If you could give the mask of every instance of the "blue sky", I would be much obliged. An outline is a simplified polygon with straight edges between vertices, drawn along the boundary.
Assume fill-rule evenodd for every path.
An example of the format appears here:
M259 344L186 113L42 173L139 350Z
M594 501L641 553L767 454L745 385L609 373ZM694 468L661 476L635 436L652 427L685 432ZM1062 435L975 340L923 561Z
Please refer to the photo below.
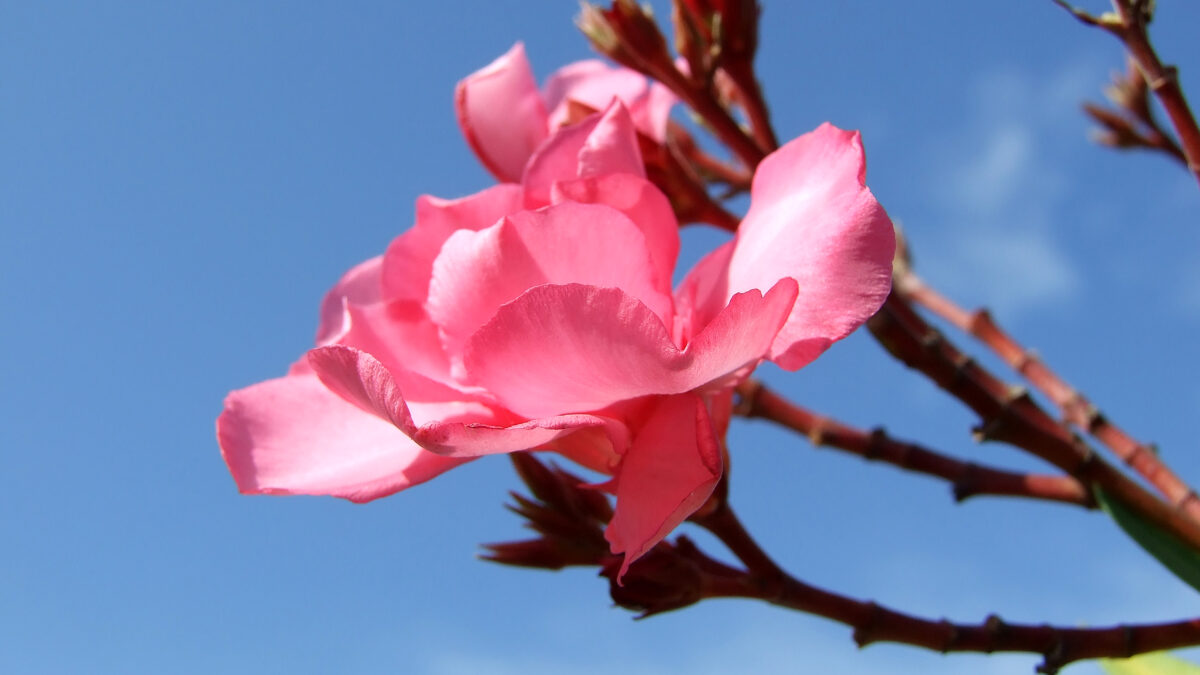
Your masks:
M410 492L360 507L333 499L239 497L218 453L212 426L226 391L277 375L311 343L319 298L347 267L378 253L411 222L413 200L422 193L455 198L490 184L459 135L451 106L454 82L523 39L539 76L591 52L572 25L575 2L515 3L0 3L0 308L6 318L0 367L4 469L0 474L0 671L19 673L547 673L655 672L1030 673L1035 657L942 656L885 644L858 652L841 625L748 602L718 601L637 623L611 604L591 569L545 574L476 561L477 544L521 538L519 521L499 506L518 482L501 457L473 463ZM919 272L965 304L991 303L1005 323L1137 436L1152 440L1191 483L1200 483L1194 428L1200 403L1195 363L1200 356L1200 191L1186 174L1160 157L1116 153L1089 145L1078 101L1094 97L1123 58L1114 39L1078 25L1049 2L797 3L767 1L760 54L762 80L781 136L788 139L826 120L864 131L871 189L912 238ZM922 614L1084 624L1162 620L1200 614L1194 592L1158 568L1101 516L1068 508L983 499L954 506L945 485L825 451L763 424L742 422L732 432L735 504L750 528L783 565L810 582ZM970 442L971 415L889 358L862 333L794 376L765 367L761 374L802 403L861 426L878 425L962 456L1019 468L1038 467L1007 448ZM1154 33L1162 55L1181 65L1184 86L1200 98L1200 50L1190 29L1200 24L1200 6L1164 0ZM716 235L688 231L685 255L695 258Z

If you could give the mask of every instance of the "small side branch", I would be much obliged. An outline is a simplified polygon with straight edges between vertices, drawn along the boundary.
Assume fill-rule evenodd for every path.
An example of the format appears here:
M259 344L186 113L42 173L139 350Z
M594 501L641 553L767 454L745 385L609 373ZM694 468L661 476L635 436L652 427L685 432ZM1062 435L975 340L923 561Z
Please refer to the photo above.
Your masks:
M820 415L788 401L756 380L749 380L739 387L740 403L736 411L747 417L762 417L805 435L814 445L839 449L871 461L879 461L909 471L939 478L951 483L955 500L962 501L974 496L1007 496L1056 501L1094 509L1096 505L1088 490L1077 480L1069 476L1028 474L1007 471L961 460L913 443L896 440L880 429L868 432Z
M893 291L881 310L868 322L868 327L879 342L900 361L921 373L973 410L982 420L975 433L979 439L1004 442L1024 450L1052 464L1087 485L1098 485L1145 518L1170 532L1196 550L1200 550L1200 524L1182 511L1164 502L1107 462L1065 426L1047 415L1023 389L1010 387L965 355L920 317L904 297Z
M1067 422L1090 434L1157 489L1172 506L1200 523L1200 500L1195 491L1162 462L1151 444L1139 442L1098 410L1086 396L1064 381L1033 352L1020 344L999 326L987 310L967 311L929 286L906 266L897 274L895 282L896 292L944 319L959 329L977 338L1058 407Z
M697 523L718 537L747 567L746 577L737 583L725 577L720 596L754 598L780 606L834 620L853 628L853 638L860 647L879 642L901 643L942 652L1021 652L1041 654L1044 660L1037 670L1042 673L1055 673L1066 665L1079 660L1103 657L1127 657L1146 652L1171 649L1200 644L1200 619L1154 624L1123 625L1100 628L1078 628L1010 623L993 614L978 624L956 623L943 619L935 620L904 613L870 601L863 601L820 588L797 579L786 572L761 549L730 508L726 505Z
M1146 0L1113 0L1114 12L1097 17L1072 6L1064 0L1053 0L1085 24L1102 28L1121 40L1130 56L1137 65L1149 87L1161 103L1175 130L1189 170L1200 182L1200 130L1178 82L1178 72L1176 67L1163 64L1152 45L1147 30L1147 25L1151 17L1151 3Z

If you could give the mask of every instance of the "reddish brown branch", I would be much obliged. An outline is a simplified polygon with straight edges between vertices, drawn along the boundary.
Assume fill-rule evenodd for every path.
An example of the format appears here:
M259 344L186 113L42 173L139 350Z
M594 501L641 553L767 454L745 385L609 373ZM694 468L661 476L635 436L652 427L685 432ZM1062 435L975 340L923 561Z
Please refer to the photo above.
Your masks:
M1063 425L1046 414L1023 389L1008 386L970 359L921 318L905 299L894 291L882 308L867 324L879 342L902 362L921 373L976 412L982 422L975 432L980 440L1001 441L1022 449L1052 464L1086 484L1099 486L1147 519L1173 534L1196 550L1200 550L1200 524L1147 491L1102 458Z
M744 60L739 60L722 65L737 89L737 99L749 122L752 134L757 144L768 153L778 148L779 143L770 120L768 107L763 96L761 87L754 74L751 62Z
M718 101L711 88L697 84L679 74L677 77L662 81L702 119L710 129L743 163L749 169L753 169L767 154Z
M1148 85L1163 106L1179 138L1179 144L1186 158L1188 168L1200 182L1200 129L1179 85L1177 68L1162 63L1150 41L1147 30L1151 12L1147 0L1112 0L1116 13L1095 17L1071 6L1064 0L1053 0L1084 23L1103 28L1121 40L1141 71Z
M713 182L722 183L739 192L749 189L751 181L751 173L747 170L733 167L703 151L683 126L676 122L668 120L668 142L674 145L682 156L688 161L700 176Z
M1101 144L1117 148L1130 149L1141 148L1160 152L1187 167L1187 158L1178 144L1163 128L1150 104L1150 91L1144 76L1136 61L1129 57L1126 72L1114 75L1113 82L1106 90L1106 95L1116 109L1110 109L1088 102L1083 103L1084 111L1102 127L1094 133L1094 140Z
M967 311L926 284L910 270L902 268L896 276L895 287L897 292L941 317L961 330L976 337L1057 406L1066 421L1093 436L1158 490L1172 506L1182 511L1195 521L1200 522L1200 499L1192 489L1162 462L1151 445L1138 441L1103 415L1085 396L1063 380L1034 353L1020 344L998 325L986 309Z
M791 576L776 564L755 542L727 505L697 522L718 537L749 568L746 578L738 585L725 578L719 595L752 598L837 621L853 628L853 638L860 647L877 642L901 643L942 652L1021 652L1042 654L1044 660L1037 670L1043 673L1054 673L1067 664L1084 659L1104 657L1128 657L1137 654L1200 644L1200 619L1155 624L1125 625L1101 628L1077 628L1009 623L992 614L979 624L954 623L947 620L932 620L897 611L870 601L859 600L810 585Z
M755 380L749 380L738 388L741 400L738 412L748 417L760 417L773 421L804 435L815 445L839 449L859 456L869 461L879 461L910 471L944 479L950 483L957 501L980 495L1022 497L1068 503L1094 509L1096 505L1087 489L1077 480L1069 476L1025 474L997 469L958 459L912 443L902 442L890 437L881 429L867 432L815 413L788 401Z

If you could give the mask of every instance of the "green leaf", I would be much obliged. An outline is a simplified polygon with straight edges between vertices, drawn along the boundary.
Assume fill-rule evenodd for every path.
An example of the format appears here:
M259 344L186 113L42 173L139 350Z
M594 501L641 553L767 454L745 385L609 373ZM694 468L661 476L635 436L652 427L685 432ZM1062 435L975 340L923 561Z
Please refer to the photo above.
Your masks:
M1095 487L1094 492L1098 503L1131 538L1179 578L1200 592L1200 553L1168 531L1147 520L1114 497L1107 494L1099 487ZM1195 674L1200 675L1200 669Z
M1110 675L1200 675L1200 666L1179 659L1166 652L1158 652L1138 656L1128 659L1101 659L1101 666Z

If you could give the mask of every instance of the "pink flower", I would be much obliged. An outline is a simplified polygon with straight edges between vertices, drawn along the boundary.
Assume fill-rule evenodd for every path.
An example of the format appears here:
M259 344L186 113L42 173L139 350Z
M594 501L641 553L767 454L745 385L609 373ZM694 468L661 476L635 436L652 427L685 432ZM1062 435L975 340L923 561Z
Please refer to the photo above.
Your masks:
M614 477L606 486L618 499L606 537L628 566L703 504L722 473L720 439L728 419L729 389L766 357L788 369L801 368L875 312L889 291L894 240L889 219L864 185L864 162L859 136L827 125L791 142L763 161L754 178L750 208L736 237L701 260L674 292L670 286L679 244L676 222L667 200L644 176L632 116L616 101L603 111L555 133L530 156L522 184L502 184L461 200L418 199L415 226L392 242L385 254L352 268L329 294L322 307L317 345L287 376L230 393L218 424L219 444L240 490L247 493L328 494L363 502L394 493L482 455L530 449L551 450Z
M570 121L572 101L593 110L604 110L615 97L626 105L638 130L659 143L665 138L668 114L676 99L662 84L648 82L644 76L624 67L611 67L599 60L586 60L570 64L553 73L539 92L522 44L518 42L506 53L487 66L461 81L456 90L455 103L460 126L469 144L485 167L501 182L520 182L527 161L535 149L558 128Z

